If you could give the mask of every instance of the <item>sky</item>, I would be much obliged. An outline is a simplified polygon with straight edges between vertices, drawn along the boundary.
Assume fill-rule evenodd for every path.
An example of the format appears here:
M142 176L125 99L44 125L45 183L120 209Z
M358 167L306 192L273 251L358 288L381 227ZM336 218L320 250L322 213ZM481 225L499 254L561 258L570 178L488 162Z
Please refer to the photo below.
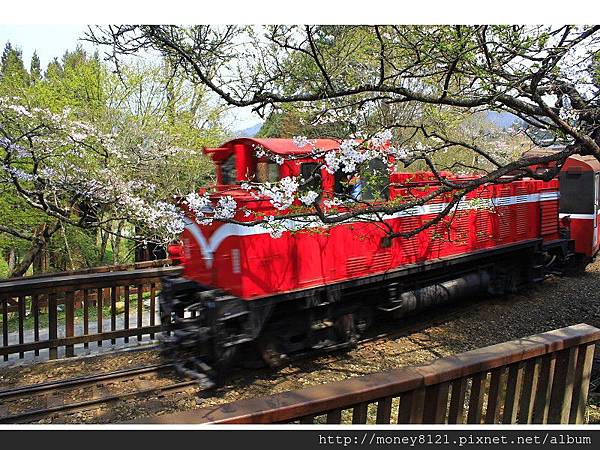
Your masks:
M84 42L79 40L87 29L86 25L75 25L71 24L63 25L56 24L42 25L13 25L0 25L0 44L3 48L7 41L10 41L13 47L19 47L23 52L23 58L27 68L32 55L35 50L40 58L43 68L56 57L60 57L64 54L66 50L72 50L80 43L84 48L94 51L94 46L90 43Z

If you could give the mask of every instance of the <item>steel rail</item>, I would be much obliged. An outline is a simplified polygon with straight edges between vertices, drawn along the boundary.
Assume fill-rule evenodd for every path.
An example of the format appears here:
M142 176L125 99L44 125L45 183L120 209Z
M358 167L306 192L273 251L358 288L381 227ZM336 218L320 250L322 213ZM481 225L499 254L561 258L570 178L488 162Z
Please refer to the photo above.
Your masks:
M92 384L96 384L97 382L115 380L148 373L156 372L173 367L173 364L156 364L130 369L122 369L114 372L95 375L84 376L62 380L52 381L36 384L16 387L0 391L0 400L4 400L16 397L29 395L29 394L62 389Z
M72 414L83 410L96 409L103 404L133 398L139 396L145 396L151 394L158 394L166 392L180 390L198 384L196 380L190 380L159 387L149 388L129 393L121 394L117 394L79 402L32 410L27 411L10 416L0 417L0 423L16 423L23 420L31 420L44 417L54 413L64 412Z

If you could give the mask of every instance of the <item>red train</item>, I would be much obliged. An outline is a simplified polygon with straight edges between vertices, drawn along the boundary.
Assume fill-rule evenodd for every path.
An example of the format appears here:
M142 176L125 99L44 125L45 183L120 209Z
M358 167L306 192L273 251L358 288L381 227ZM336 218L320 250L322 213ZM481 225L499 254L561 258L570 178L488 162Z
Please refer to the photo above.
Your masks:
M598 225L600 164L593 158L573 156L564 165L558 177L547 182L527 178L517 181L502 180L497 184L484 185L469 193L452 212L433 226L410 238L386 239L386 230L377 222L356 221L318 229L290 220L280 238L274 238L267 226L216 222L203 226L190 219L181 238L181 246L169 246L171 257L183 265L183 276L163 279L161 310L163 323L170 323L170 330L163 338L166 352L179 361L181 371L193 374L218 372L237 358L248 362L258 355L271 366L279 365L290 354L308 349L351 346L379 313L398 317L465 296L480 293L502 294L543 279L547 273L585 267L598 250ZM238 205L237 222L248 222L260 217L279 214L268 199L240 186L247 181L276 181L287 176L305 177L312 173L311 188L331 193L345 188L338 175L321 168L323 158L315 156L310 145L299 148L289 139L243 139L226 142L222 147L205 150L215 163L217 180L212 202L225 195L233 197ZM384 194L388 200L420 199L440 186L432 173L391 173ZM402 212L383 216L388 231L408 232L433 219L448 203L452 193ZM322 150L335 150L339 144L332 140L319 140L314 144ZM468 181L470 177L445 175L456 182ZM265 149L270 156L257 156L256 147ZM281 165L271 162L272 156L284 158ZM362 200L369 201L366 188ZM252 214L242 213L245 206ZM548 167L534 167L539 172Z

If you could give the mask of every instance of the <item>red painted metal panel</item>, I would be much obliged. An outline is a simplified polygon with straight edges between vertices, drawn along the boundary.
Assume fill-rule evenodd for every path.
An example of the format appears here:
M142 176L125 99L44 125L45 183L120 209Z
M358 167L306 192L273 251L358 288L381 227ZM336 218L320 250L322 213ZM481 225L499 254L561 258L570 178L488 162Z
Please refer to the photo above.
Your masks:
M321 230L312 229L295 233L285 232L281 238L272 238L268 231L236 225L215 223L209 226L190 225L183 235L186 251L185 275L202 283L224 288L243 298L250 299L267 295L323 285L397 268L410 263L459 254L536 237L536 221L540 221L539 236L554 240L558 235L557 199L541 201L534 196L543 193L557 193L556 184L523 181L518 189L482 189L469 198L482 198L502 203L502 207L459 208L454 217L450 216L424 232L408 239L394 239L389 249L381 245L385 232L376 224L360 222L340 225ZM386 219L394 230L411 231L425 221L433 219L435 214L421 211L406 217L393 217ZM198 233L202 233L205 243L199 242ZM508 222L511 233L507 233L504 222ZM430 204L433 212L441 209ZM241 260L236 263L234 256Z

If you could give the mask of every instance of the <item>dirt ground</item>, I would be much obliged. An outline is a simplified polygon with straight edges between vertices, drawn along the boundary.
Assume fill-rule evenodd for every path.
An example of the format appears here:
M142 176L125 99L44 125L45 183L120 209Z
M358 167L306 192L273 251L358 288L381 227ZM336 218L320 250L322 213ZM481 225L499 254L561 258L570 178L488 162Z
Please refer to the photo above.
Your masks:
M246 398L257 397L318 384L327 383L398 367L425 363L434 359L578 323L587 323L600 328L600 261L589 266L585 275L577 278L552 277L539 286L515 295L469 300L398 322L399 332L360 345L350 351L299 360L277 371L265 370L241 370L234 372L222 387L208 394L193 388L181 393L125 401L104 410L61 417L57 421L72 423L96 423L119 422L154 414L161 414L230 402ZM0 389L16 385L28 384L155 363L159 361L158 351L151 350L51 362L25 366L0 369ZM600 397L592 394L588 411L590 423L600 423ZM596 367L593 378L600 377L599 371Z

